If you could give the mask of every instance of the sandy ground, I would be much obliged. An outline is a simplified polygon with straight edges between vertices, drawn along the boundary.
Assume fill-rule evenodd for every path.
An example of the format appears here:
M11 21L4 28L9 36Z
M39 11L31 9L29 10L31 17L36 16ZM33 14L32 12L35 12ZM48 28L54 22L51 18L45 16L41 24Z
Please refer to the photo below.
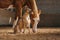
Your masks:
M22 34L16 33L18 34L13 34L13 29L11 28L0 28L0 40L60 40L60 28L40 28L38 29L38 33L34 34L36 33L28 34Z

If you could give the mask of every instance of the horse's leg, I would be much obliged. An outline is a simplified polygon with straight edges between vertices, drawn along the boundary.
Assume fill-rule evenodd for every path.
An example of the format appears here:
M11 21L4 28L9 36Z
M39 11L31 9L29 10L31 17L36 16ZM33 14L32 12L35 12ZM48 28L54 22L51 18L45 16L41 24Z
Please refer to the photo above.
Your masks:
M35 1L36 0L29 0L31 5L31 8L33 12L35 17L33 18L36 18L38 13L38 10L37 5ZM37 27L38 26L33 26L32 30L36 32L37 32ZM35 23L33 24L34 25L35 25ZM36 21L35 19L34 21ZM36 24L36 25L37 25L38 24Z
M19 19L18 23L19 27L18 30L19 28L21 32L20 25L20 20L22 20L22 4L21 3L17 1L15 5L16 9L16 17L20 18ZM18 26L17 25L17 27L18 27Z
M17 28L18 16L15 21L14 19L13 27L14 31L15 34L17 32Z

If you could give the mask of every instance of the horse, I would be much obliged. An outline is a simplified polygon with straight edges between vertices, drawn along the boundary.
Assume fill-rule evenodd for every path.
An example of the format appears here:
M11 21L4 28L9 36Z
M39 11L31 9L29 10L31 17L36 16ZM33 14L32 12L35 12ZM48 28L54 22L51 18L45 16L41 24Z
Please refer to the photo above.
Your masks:
M34 18L36 18L38 13L38 8L37 7L36 0L0 0L0 8L6 8L10 5L13 5L16 9L16 15L15 16L17 17L15 17L18 21L19 23L19 20L22 20L22 10L25 5L26 5L32 10L34 14ZM15 28L17 28L16 26Z

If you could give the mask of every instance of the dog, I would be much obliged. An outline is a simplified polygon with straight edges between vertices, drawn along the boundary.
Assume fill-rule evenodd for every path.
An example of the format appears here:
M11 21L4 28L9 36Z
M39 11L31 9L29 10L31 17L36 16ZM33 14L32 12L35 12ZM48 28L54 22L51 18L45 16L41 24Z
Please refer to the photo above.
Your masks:
M26 29L26 27L29 31L30 34L30 26L31 22L30 17L30 13L29 15L30 9L27 7L26 6L25 12L23 16L23 20L24 26L24 32Z

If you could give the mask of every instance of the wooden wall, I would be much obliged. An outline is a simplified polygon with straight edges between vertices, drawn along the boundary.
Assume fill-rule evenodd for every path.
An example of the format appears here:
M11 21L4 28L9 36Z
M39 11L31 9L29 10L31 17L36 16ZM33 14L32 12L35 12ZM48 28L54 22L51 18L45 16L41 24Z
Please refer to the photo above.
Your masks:
M0 25L8 25L13 24L14 19L15 15L14 17L15 13L13 12L11 12L7 10L1 9L0 10ZM10 16L12 20L10 24L9 23L9 22Z
M42 14L50 14L48 13L52 14L56 14L55 13L57 14L60 13L60 0L36 0L37 2L38 8L42 10Z
M53 27L59 27L60 25L60 0L37 0L37 2L38 8L42 10L41 18L41 22L40 20L38 27L50 27L48 26Z
M60 27L60 14L41 14L41 18L40 16L41 19L38 25L38 27Z

